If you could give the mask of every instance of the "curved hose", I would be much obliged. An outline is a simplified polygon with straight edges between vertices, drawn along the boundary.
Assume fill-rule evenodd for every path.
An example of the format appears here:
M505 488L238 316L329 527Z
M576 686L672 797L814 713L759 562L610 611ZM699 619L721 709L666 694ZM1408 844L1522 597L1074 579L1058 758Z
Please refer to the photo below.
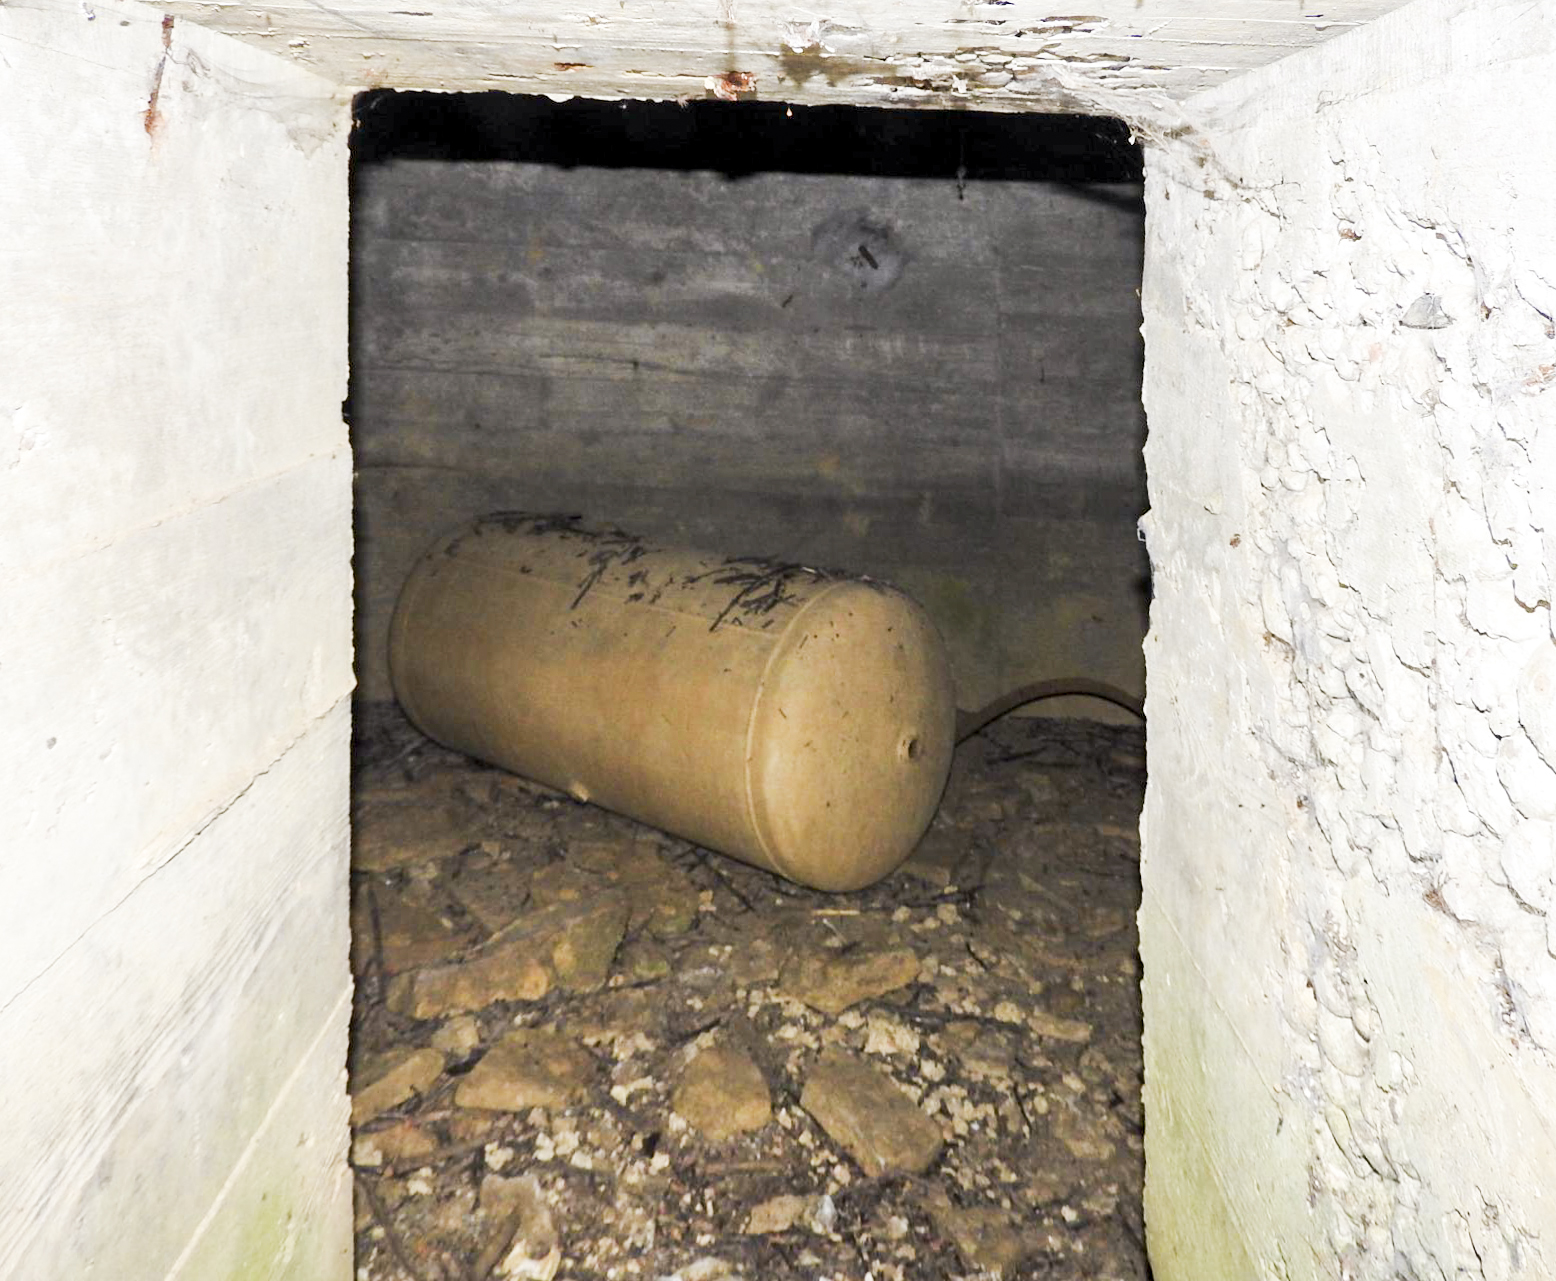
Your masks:
M993 721L1028 703L1066 696L1087 696L1101 699L1125 710L1143 721L1145 717L1143 702L1123 689L1102 681L1085 678L1059 678L1024 685L975 710L958 709L956 717L956 742L960 743L978 732Z

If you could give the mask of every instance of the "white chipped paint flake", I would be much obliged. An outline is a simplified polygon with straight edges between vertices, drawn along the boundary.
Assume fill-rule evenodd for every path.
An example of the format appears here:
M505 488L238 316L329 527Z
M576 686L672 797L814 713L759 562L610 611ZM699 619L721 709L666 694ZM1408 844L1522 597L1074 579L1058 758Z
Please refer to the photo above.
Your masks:
M1400 323L1407 328L1420 329L1438 329L1445 328L1453 322L1443 307L1441 300L1433 293L1424 293L1410 304L1401 318Z

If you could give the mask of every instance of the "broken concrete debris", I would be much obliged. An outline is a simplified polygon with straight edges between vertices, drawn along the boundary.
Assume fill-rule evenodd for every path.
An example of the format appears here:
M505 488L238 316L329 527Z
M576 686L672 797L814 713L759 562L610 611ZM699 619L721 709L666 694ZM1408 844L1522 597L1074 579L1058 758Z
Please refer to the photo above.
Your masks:
M408 815L422 797L437 817L407 836L384 819L358 826L354 872L353 1165L357 1173L356 1275L362 1281L466 1277L710 1281L791 1277L894 1281L1035 1277L1143 1279L1139 1005L1134 930L1138 844L1117 836L1143 785L1138 730L1064 721L1000 726L965 744L929 841L933 856L866 890L840 895L811 891L448 753L419 736L390 708L359 712L358 807Z

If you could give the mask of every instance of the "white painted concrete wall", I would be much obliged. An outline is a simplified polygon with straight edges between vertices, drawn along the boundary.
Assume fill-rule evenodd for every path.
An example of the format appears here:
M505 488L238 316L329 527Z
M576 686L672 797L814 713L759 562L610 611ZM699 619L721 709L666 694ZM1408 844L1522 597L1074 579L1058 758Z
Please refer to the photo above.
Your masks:
M330 85L274 57L138 7L94 1L0 8L0 718L0 1084L0 1277L346 1277L351 1264L344 1063L349 994L345 902L350 666L350 461L338 409L345 389L347 105Z
M1149 1232L1158 1279L1556 1276L1556 661L1551 607L1556 531L1556 8L1493 0L1420 0L1393 16L1192 101L1190 130L1149 157L1145 317L1151 511L1147 526L1156 594L1148 643L1151 782L1145 817L1142 937L1146 996Z

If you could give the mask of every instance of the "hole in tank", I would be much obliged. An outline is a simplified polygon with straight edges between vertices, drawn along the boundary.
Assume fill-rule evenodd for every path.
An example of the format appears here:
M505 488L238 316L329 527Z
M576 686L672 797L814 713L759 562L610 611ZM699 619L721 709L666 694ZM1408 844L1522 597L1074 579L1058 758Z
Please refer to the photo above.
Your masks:
M589 696L605 713L547 729L541 745L562 762L556 790L429 740L393 704L385 642L399 586L438 537L486 513L543 513L548 538L588 525L603 531L557 591L558 626L589 628L605 603L682 624L634 575L659 548L708 548L739 607L713 633L752 645L812 575L844 571L898 586L921 605L942 637L961 706L974 709L1032 682L1073 675L1139 692L1145 598L1138 294L1143 226L1138 153L1115 120L732 103L562 103L507 96L372 93L358 98L354 140L351 423L357 467L359 697L354 742L352 1083L358 1277L704 1278L1144 1277L1136 823L1145 777L1144 734L1128 714L1079 696L983 727L959 746L933 822L901 867L865 890L827 895L679 835L585 803L567 763L603 753L678 821L740 811L723 796L748 747L721 680L601 675ZM486 715L525 718L496 668ZM926 735L907 730L898 758L924 762Z

